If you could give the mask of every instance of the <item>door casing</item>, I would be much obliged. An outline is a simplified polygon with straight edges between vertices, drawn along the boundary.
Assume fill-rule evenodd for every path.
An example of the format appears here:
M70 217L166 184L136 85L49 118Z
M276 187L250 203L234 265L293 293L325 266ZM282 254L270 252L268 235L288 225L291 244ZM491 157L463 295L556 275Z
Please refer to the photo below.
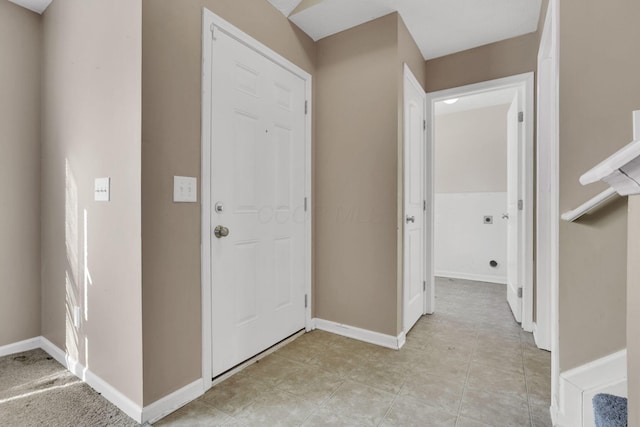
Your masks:
M559 307L559 224L560 220L559 203L559 42L559 1L550 0L546 12L545 24L542 33L538 57L538 75L537 94L538 98L537 147L538 152L537 173L538 180L537 199L538 204L536 233L538 237L536 262L537 302L536 322L534 326L534 338L538 347L551 351L551 406L552 420L556 422L560 411L559 384L560 377L559 360L559 323L558 319Z
M402 297L403 301L403 333L406 335L414 324L408 315L409 309L409 305L408 294L410 293L409 272L410 259L407 249L408 235L406 231L407 224L406 219L407 214L406 209L407 205L408 191L406 183L407 163L409 145L408 136L408 103L405 95L403 103L404 115L403 146L404 156L403 177L403 214L402 218L403 230L403 293ZM432 275L432 268L433 264L429 262L429 248L434 246L429 244L428 235L430 218L426 207L420 211L422 218L420 218L423 225L422 242L422 255L421 260L422 280L425 281ZM405 86L410 85L421 93L422 97L422 119L426 121L426 95L424 90L411 71L407 64L404 64L403 82L404 86L403 90L406 95L407 87ZM425 191L428 185L431 181L430 174L428 177L427 165L428 149L425 129L422 133L423 151L420 161L420 167L423 176L421 200L427 201ZM425 288L422 288L422 315L426 314L425 310L424 299Z
M213 233L211 221L211 135L212 89L210 79L214 57L214 39L216 31L222 31L304 80L306 106L304 143L305 147L305 196L306 200L305 223L305 292L307 296L305 319L305 328L308 332L312 329L311 310L312 304L311 279L312 217L311 172L312 104L312 76L302 69L274 51L207 9L203 7L202 24L202 118L201 141L202 145L201 158L201 251L202 327L202 368L203 392L212 387L212 374L211 361L213 348L211 334L212 309L211 298L211 244Z
M518 90L524 117L523 123L525 138L524 149L522 197L523 202L524 230L520 245L519 274L523 285L522 318L522 328L530 333L533 329L533 269L534 177L533 173L534 155L534 73L530 72L512 76L454 88L427 93L427 149L431 151L428 157L427 166L428 175L433 173L434 166L435 114L435 103L449 99L501 89L513 88ZM427 280L425 296L425 311L432 314L435 309L435 278L432 274ZM427 209L431 209L431 224L426 224L430 229L430 237L432 244L435 225L433 219L434 194L433 179L427 185ZM431 266L435 262L431 250Z

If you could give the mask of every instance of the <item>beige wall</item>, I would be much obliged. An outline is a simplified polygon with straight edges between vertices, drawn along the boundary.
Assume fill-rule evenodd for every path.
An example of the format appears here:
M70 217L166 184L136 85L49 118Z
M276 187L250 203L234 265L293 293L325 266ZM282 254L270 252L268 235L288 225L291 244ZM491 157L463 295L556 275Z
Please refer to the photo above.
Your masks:
M436 193L489 192L507 192L507 112L509 108L507 104L436 116L435 135L435 180L434 187Z
M400 112L403 113L403 87L404 81L403 76L404 64L407 64L420 84L424 89L427 73L426 63L418 47L400 15L396 13L397 19L397 46L400 71L399 80L399 102ZM404 121L399 121L399 127L404 128L401 125ZM399 117L402 118L402 113Z
M44 56L43 62L42 219L42 334L138 405L142 404L141 230L141 170L141 2L137 0L55 0L43 16ZM93 200L94 179L98 177L111 177L111 202L97 202ZM73 305L81 306L83 319L79 330L74 327L71 315Z
M315 44L265 0L206 0L186 1L164 0L143 0L143 142L142 146L143 278L144 402L148 404L201 377L201 351L200 204L172 204L172 175L200 176L201 155L201 23L203 6L212 11L312 74L315 70Z
M628 202L628 238L627 305L627 359L628 369L627 373L628 391L628 426L640 426L640 309L640 254L640 196L630 196Z
M317 104L315 167L316 184L315 239L315 317L392 335L397 333L397 230L398 122L397 115L398 103L397 14L392 14L318 41L316 106Z
M608 2L563 0L560 7L560 212L571 209L605 189L604 183L582 187L578 181L580 175L632 139L632 111L640 108L640 82L637 71L640 66L640 57L635 54L640 33L636 17L640 15L640 3L618 0ZM626 199L620 199L601 211L574 223L560 222L560 293L559 297L560 347L560 369L566 370L612 353L625 347L627 253L627 226Z
M0 0L0 57L2 62L0 69L0 192L3 201L0 216L0 346L40 336L40 103L41 55L41 21L40 16L5 0Z
M539 43L537 33L531 33L522 36L498 42L427 61L427 70L426 91L431 92L519 74L536 70L537 52Z

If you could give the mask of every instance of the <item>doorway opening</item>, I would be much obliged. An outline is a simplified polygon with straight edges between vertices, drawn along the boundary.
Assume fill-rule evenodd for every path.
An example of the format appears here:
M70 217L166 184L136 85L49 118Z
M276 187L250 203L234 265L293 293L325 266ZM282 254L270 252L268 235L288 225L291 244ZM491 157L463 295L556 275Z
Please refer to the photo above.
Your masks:
M425 295L425 311L432 314L435 310L435 276L507 284L506 297L514 317L525 331L531 332L533 327L534 290L533 285L533 145L533 72L515 76L427 94L427 146L429 151L427 169L431 185L427 185L427 204L430 208L432 221L427 226L430 231L432 276L428 277Z

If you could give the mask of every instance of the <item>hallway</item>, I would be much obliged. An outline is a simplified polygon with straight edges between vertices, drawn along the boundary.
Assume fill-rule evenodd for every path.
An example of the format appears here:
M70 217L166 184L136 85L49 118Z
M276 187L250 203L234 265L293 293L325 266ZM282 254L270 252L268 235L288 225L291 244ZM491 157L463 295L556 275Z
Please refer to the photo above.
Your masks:
M536 349L532 334L523 332L513 319L507 304L504 285L438 278L436 282L436 314L422 317L408 335L406 345L398 352L320 331L308 333L229 379L217 385L200 398L155 424L159 426L230 425L254 426L261 425L322 426L333 425L356 426L550 426L550 353Z

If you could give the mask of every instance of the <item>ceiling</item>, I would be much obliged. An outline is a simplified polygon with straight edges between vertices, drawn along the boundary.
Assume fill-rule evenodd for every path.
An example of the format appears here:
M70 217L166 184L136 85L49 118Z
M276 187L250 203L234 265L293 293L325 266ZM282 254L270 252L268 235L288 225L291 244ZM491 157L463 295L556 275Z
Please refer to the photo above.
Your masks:
M8 0L21 6L39 14L42 14L50 4L52 0Z
M541 0L267 0L276 8L316 41L396 11L400 14L417 44L425 60L431 59L536 31L540 14ZM9 0L15 3L40 14L48 7L52 0Z
M316 41L329 36L396 11L400 14L417 44L425 60L446 55L537 31L542 0L267 0L312 38Z
M459 97L457 101L452 104L448 104L443 101L436 102L434 113L437 116L495 106L511 104L517 92L517 88L508 88L495 90Z

